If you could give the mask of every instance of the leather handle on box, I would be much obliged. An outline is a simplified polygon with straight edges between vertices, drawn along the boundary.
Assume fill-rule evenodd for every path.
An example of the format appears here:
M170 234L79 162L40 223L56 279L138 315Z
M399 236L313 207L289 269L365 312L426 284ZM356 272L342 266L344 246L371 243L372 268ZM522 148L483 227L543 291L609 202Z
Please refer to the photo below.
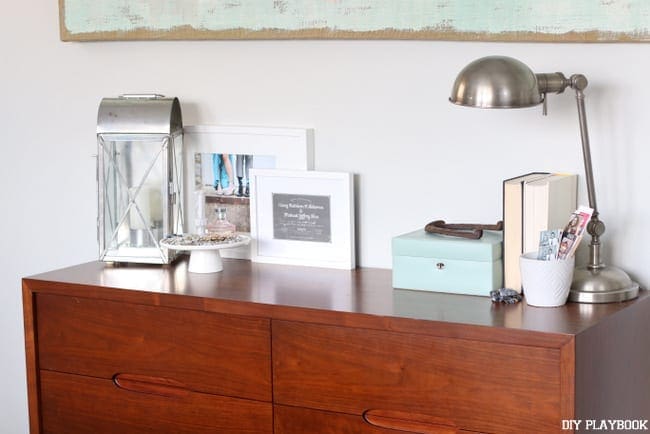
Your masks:
M134 392L158 395L169 397L183 397L189 394L190 390L183 384L175 380L159 377L155 377L133 374L122 373L113 375L113 383L119 388Z
M499 221L495 224L448 224L443 220L437 220L427 224L425 227L425 232L472 239L480 239L483 234L483 230L490 230L499 231L503 230L503 221Z
M389 429L411 433L430 434L455 434L460 431L452 422L446 419L434 416L401 411L374 409L363 412L363 418L366 423L379 428Z

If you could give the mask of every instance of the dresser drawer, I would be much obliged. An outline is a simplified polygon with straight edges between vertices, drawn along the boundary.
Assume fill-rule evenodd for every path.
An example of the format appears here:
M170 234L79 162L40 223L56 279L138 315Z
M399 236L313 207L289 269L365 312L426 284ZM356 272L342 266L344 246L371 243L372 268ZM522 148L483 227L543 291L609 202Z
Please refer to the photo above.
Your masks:
M170 389L170 394L160 390L153 393L136 392L119 388L110 380L46 371L41 371L42 428L44 433L61 434L85 433L104 434L134 434L138 433L175 434L229 433L272 434L272 403L267 403L194 392Z
M80 374L111 380L115 374L131 374L165 378L190 390L267 401L271 400L270 324L268 319L242 317L194 311L45 294L36 294L35 301L38 362L41 369Z
M302 408L277 405L274 408L274 434L395 434L399 433L406 434L414 433L425 434L470 434L474 432L461 430L451 426L440 425L432 418L410 421L401 415L394 417L390 414L382 419L376 418L368 420L361 416L338 413Z
M559 350L402 333L278 321L273 321L274 403L359 415L369 412L399 412L433 416L447 425L472 431L503 432L552 432L561 430Z

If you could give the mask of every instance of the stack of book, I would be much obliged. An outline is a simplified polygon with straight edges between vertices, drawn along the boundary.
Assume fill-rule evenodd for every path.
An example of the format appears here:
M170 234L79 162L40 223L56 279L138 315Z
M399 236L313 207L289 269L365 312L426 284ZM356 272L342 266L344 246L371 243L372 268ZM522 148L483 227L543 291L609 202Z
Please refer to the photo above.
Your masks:
M503 181L503 210L504 232L503 260L504 264L504 286L521 292L521 277L519 267L519 258L522 253L537 252L540 240L540 233L543 231L563 228L577 205L577 175L571 174L557 174L533 172Z

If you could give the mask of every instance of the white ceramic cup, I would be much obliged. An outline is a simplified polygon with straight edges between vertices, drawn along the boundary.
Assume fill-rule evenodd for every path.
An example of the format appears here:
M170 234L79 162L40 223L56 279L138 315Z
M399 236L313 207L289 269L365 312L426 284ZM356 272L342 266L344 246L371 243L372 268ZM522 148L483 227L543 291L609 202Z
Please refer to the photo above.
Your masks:
M561 306L566 303L572 283L575 261L574 256L564 260L556 260L554 259L546 261L537 259L537 252L526 253L520 257L520 266L522 283L524 298L529 305L543 307L550 307Z

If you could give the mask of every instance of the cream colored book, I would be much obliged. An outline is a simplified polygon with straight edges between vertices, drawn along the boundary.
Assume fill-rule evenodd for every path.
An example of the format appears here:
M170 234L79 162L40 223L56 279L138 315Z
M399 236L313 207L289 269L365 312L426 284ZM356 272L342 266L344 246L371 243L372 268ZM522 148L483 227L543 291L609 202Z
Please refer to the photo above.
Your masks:
M571 174L554 174L550 176L529 182L524 185L523 222L523 249L522 253L537 252L539 245L541 231L562 229L577 207L577 175Z
M513 289L521 293L521 279L519 267L519 258L523 251L523 213L524 187L527 183L547 177L552 176L548 173L542 173L537 172L523 175L503 181L503 210L504 232L503 243L504 287Z

